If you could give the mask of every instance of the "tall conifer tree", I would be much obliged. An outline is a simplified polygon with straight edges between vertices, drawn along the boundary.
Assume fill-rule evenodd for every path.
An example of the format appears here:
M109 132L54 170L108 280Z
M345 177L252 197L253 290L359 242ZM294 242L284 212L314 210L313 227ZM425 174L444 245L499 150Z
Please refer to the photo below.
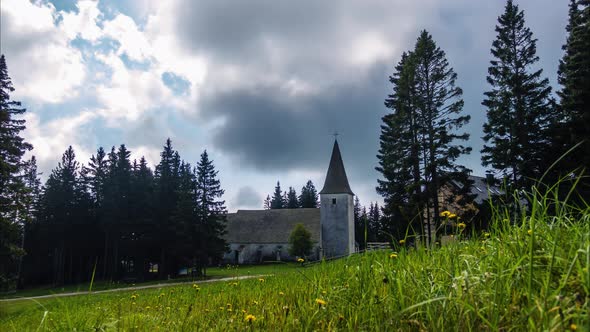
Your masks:
M493 89L484 93L486 97L482 103L487 109L487 120L483 127L485 144L482 153L483 165L492 167L509 181L513 188L518 189L525 187L540 177L549 165L545 152L550 140L549 131L554 109L553 102L550 96L551 90L548 79L542 77L542 69L533 70L533 66L538 62L539 58L536 54L536 42L530 29L525 26L524 12L511 0L507 0L504 13L499 17L496 28L497 36L492 45L491 52L493 56L488 72L487 81Z
M26 213L24 205L18 199L26 193L26 188L21 178L23 166L21 159L26 151L31 150L32 146L24 141L20 134L25 128L25 120L17 118L27 110L21 107L21 103L10 99L10 95L14 90L8 71L4 55L0 55L0 267L0 290L14 285L16 273L15 263L23 253L19 240L22 235L22 221L20 216Z
M284 208L284 203L281 189L280 184L281 183L277 181L277 186L276 184L275 188L271 201L270 209L280 209Z

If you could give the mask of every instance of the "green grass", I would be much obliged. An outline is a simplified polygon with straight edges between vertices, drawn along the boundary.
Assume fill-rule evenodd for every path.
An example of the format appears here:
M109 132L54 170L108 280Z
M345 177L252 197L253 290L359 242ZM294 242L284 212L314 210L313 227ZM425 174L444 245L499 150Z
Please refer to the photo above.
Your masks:
M259 329L277 331L323 330L378 331L391 330L428 331L543 331L590 330L590 210L579 211L563 204L553 204L544 197L536 199L531 212L510 222L504 209L497 209L494 229L488 234L474 234L470 237L433 250L398 247L394 256L391 251L372 252L307 267L286 266L272 276L238 281L226 281L199 285L185 285L138 291L126 291L50 299L34 303L1 303L0 325L3 331L106 330L178 331L193 330L239 331ZM238 275L231 269L217 271L224 275ZM254 274L257 268L248 267L240 272ZM256 317L248 323L245 317Z
M274 263L264 265L213 267L207 269L207 275L206 280L241 276L269 274L279 274L291 271L299 265L292 263ZM53 287L49 286L26 289L17 291L17 292L0 296L0 299L13 299L17 298L50 295L56 295L65 293L80 292L88 292L91 283L82 283L74 285L68 285L61 287ZM137 287L160 284L195 281L190 277L182 277L168 280L155 280L144 282L134 283L99 281L95 281L92 286L92 291L100 291L133 287Z

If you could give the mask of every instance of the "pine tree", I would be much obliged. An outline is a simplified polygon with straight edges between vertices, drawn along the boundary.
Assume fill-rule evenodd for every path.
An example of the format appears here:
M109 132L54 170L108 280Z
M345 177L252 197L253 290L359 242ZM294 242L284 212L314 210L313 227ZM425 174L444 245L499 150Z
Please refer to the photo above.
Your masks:
M487 81L493 89L484 93L486 97L482 103L487 109L487 121L484 125L484 139L486 144L482 150L482 161L484 166L491 166L507 179L513 188L521 189L531 184L534 179L539 179L551 162L546 160L545 150L550 141L549 130L554 110L548 78L542 78L542 68L531 72L530 68L540 59L536 54L536 42L530 29L525 26L524 12L508 0L504 12L498 19L496 28L497 36L492 45L491 52L493 56L488 72Z
M173 148L170 138L168 138L160 155L161 159L155 169L154 182L154 199L156 203L154 207L156 221L157 223L156 227L158 236L158 248L160 249L159 270L160 278L169 275L173 275L175 272L172 265L169 261L169 253L174 244L173 234L175 226L171 218L174 213L178 199L177 194L179 175L180 159L178 153Z
M210 160L206 151L201 154L201 158L196 167L197 199L198 213L200 225L204 231L204 235L200 240L201 245L198 258L199 266L204 267L210 259L214 261L219 260L226 249L227 245L225 241L222 237L225 232L225 226L227 211L225 207L225 201L221 199L224 193L219 180L217 177L219 171L216 171L212 160Z
M271 200L270 195L267 195L266 199L264 200L263 207L266 210L271 209Z
M316 208L319 206L318 202L319 196L315 187L312 181L308 180L305 186L301 188L301 193L299 197L299 206L302 208Z
M404 53L393 74L389 79L393 86L393 91L385 101L385 106L393 111L382 118L379 153L377 157L380 165L375 168L383 175L383 179L378 179L377 192L384 197L384 226L390 234L400 235L404 233L414 221L414 229L421 230L420 225L422 221L422 212L425 207L424 196L421 191L421 186L423 182L421 165L421 145L417 112L415 104L416 100L415 82L414 81L415 69L411 53Z
M393 113L383 118L384 123L382 127L380 149L378 157L380 164L377 168L384 176L385 180L379 180L378 192L385 198L388 228L393 230L396 219L403 218L406 225L416 219L427 225L438 226L439 209L439 191L451 181L464 184L462 191L467 191L468 174L469 170L455 161L462 155L469 153L471 148L458 144L457 141L468 140L469 134L456 132L471 118L461 114L463 105L462 90L455 85L457 75L449 65L444 52L437 46L428 32L423 30L417 41L413 52L404 55L390 80L394 85L394 91L386 101L386 106L393 109ZM432 227L427 227L429 240Z
M22 231L21 215L26 212L23 204L17 200L25 194L26 188L20 176L23 166L21 159L27 150L31 150L32 146L24 141L19 135L21 131L25 129L25 120L15 118L25 113L25 109L21 107L21 103L10 99L10 93L14 91L8 72L4 55L0 55L0 62L0 267L0 291L13 287L16 276L16 263L24 253L19 242Z
M287 194L287 201L286 208L291 209L300 208L297 195L296 190L291 187L289 187L289 190Z
M277 181L277 184L275 188L271 202L270 208L273 209L280 209L284 208L283 201L282 190L281 192L280 182Z
M564 158L558 166L558 171L562 177L577 169L586 168L585 176L590 168L590 37L590 2L583 0L570 0L569 11L569 20L566 28L568 35L566 43L563 47L564 54L559 64L558 81L562 88L557 92L560 98L560 120L555 123L555 135L556 155L562 155L577 144L585 142ZM577 186L577 190L582 190L583 197L590 193L590 183L586 175Z
M467 141L470 136L466 133L459 133L458 130L470 120L470 116L462 115L463 101L461 97L462 91L455 83L458 76L449 65L444 52L437 46L428 32L423 31L418 39L414 52L416 104L418 122L423 158L425 194L427 198L427 211L433 210L430 219L427 212L427 224L433 224L437 229L440 223L439 218L440 209L438 196L441 189L452 181L462 184L462 193L458 192L453 193L459 195L468 190L468 175L470 170L455 161L461 156L470 153L471 149L456 142L461 141ZM457 186L449 186L449 190L453 190Z
M362 208L358 196L355 196L353 211L354 218L355 236L355 240L361 250L365 249L366 245L364 236L365 232L365 226L364 222L361 218Z

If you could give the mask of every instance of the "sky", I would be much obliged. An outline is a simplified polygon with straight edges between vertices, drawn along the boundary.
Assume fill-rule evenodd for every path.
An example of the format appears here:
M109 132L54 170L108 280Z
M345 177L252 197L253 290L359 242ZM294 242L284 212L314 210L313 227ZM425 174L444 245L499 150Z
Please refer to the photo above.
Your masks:
M392 88L388 79L404 51L411 50L422 28L429 31L458 75L457 85L463 89L464 113L473 117L465 129L469 134L472 153L459 161L480 176L487 170L481 166L482 128L486 113L481 102L488 86L485 80L497 18L503 11L505 0L432 0L302 1L153 0L119 1L56 0L52 1L1 0L0 53L5 54L8 71L16 90L10 96L27 107L25 139L33 144L40 171L47 177L69 145L74 147L78 160L85 165L100 145L106 149L125 143L135 159L144 156L153 168L168 137L185 161L196 164L205 149L219 172L228 211L262 208L264 198L273 192L277 180L285 191L291 185L299 192L310 178L320 191L324 181L336 132L351 187L363 205L382 200L375 190L379 174L376 170L381 117L390 111L382 103ZM525 13L526 22L537 39L537 55L541 58L534 69L542 68L555 90L558 65L566 35L567 1L543 0L514 1Z

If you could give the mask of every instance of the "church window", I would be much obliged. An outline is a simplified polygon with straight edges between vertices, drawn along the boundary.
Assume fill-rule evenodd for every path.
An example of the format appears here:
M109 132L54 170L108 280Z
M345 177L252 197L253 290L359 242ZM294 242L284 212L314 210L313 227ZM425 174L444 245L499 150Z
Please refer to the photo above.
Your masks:
M336 198L332 198L332 204L335 205L336 203Z

